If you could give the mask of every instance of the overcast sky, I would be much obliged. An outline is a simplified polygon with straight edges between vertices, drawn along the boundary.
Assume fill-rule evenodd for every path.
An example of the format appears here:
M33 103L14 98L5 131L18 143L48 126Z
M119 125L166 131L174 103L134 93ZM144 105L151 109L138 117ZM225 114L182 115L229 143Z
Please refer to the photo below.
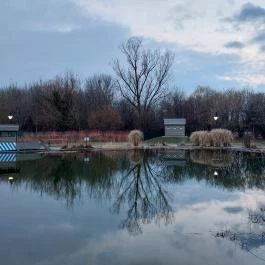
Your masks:
M21 84L32 81L49 78L67 71L72 71L85 78L95 73L112 73L111 63L114 57L119 56L119 45L131 36L143 36L146 46L151 47L169 48L175 51L176 55L172 84L190 92L198 85L208 85L219 89L233 87L250 87L256 90L265 91L265 0L255 0L248 2L241 0L73 0L5 0L0 2L0 84L5 85L11 83Z

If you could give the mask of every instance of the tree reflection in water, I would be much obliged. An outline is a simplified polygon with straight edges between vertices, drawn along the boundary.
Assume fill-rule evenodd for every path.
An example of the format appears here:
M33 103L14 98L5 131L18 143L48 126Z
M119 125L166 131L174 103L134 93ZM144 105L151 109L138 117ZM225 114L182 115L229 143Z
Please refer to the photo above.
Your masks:
M141 233L142 231L141 225L145 223L151 223L153 219L156 222L160 222L161 218L167 224L171 222L173 217L172 207L169 202L169 195L165 185L163 178L161 165L151 161L144 153L138 150L134 150L130 155L130 159L131 163L129 168L119 181L117 194L118 194L113 206L113 211L119 213L121 208L126 204L128 207L126 219L122 223L122 227L127 229L130 233L135 234Z
M222 231L218 231L218 232L214 234L215 237L228 240L233 242L242 249L248 252L253 255L257 258L261 260L265 261L265 254L263 257L256 253L255 253L257 249L265 245L265 208L261 208L254 211L249 211L248 224L243 226L240 224L237 225L237 232L233 229L227 229Z
M16 166L21 170L12 184L12 189L24 188L41 195L46 194L53 197L58 200L62 200L68 208L72 208L77 203L81 201L85 194L100 199L102 195L110 197L109 191L113 185L113 181L112 177L117 168L117 164L115 160L101 154L92 155L92 163L83 162L83 158L82 155L71 157L63 157L59 156L51 157L46 157L40 160L18 162Z
M89 162L85 162L82 154L71 157L47 157L33 161L17 162L16 166L19 170L12 185L11 189L27 189L40 194L46 194L64 202L67 207L71 207L85 199L94 199L98 201L112 202L111 210L116 213L120 213L123 208L127 216L122 223L122 227L126 227L133 234L141 233L143 223L158 222L162 219L167 223L172 222L173 214L168 186L172 184L178 184L190 180L202 181L219 188L231 190L242 190L256 188L265 190L265 159L260 155L252 155L241 153L231 153L226 151L202 152L196 151L179 154L170 154L175 159L180 158L183 163L166 163L165 158L170 153L160 151L159 155L153 152L142 152L138 150L129 154L124 152L91 153ZM1 177L0 181L8 181L8 177ZM218 175L213 174L214 170L218 170Z

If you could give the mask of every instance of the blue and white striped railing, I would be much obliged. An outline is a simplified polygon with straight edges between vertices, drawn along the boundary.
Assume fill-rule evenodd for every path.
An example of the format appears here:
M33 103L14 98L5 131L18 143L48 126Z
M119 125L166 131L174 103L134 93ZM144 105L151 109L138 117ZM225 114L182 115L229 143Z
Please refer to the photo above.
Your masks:
M3 162L16 162L16 154L14 153L3 153L1 154L0 152L0 163Z
M3 151L1 152L5 151L3 152L8 151L15 151L17 150L16 146L16 142L0 142L0 152Z

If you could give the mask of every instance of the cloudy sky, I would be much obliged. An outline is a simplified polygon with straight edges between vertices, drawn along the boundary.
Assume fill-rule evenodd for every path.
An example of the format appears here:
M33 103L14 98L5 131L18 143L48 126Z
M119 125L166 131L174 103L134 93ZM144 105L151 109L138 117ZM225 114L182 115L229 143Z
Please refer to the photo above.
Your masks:
M265 0L254 0L249 2L241 0L112 0L8 0L0 2L0 85L12 83L22 84L31 81L49 78L67 71L72 71L84 78L96 73L112 73L111 63L114 58L120 55L118 46L130 36L142 36L146 45L150 47L169 48L175 51L176 57L173 71L172 84L188 91L192 91L197 85L208 85L219 89L233 87L239 88L248 87L261 91L265 91Z

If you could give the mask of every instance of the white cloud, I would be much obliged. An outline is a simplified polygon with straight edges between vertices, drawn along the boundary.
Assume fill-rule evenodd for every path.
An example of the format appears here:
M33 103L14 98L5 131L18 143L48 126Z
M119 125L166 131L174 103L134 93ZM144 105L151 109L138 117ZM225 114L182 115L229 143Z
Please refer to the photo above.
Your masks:
M77 30L80 29L80 26L74 24L68 23L55 23L51 24L47 23L36 23L36 22L33 24L25 26L26 29L29 29L35 31L52 32L65 33L69 33Z
M116 23L130 29L132 35L140 35L160 41L173 42L187 47L200 49L210 52L215 52L226 51L222 46L229 41L239 40L244 41L250 36L251 32L238 31L234 28L221 22L221 14L226 17L233 16L241 7L244 2L243 0L238 0L235 5L231 5L230 1L216 0L217 1L205 0L198 1L186 0L168 0L164 1L158 0L153 1L149 0L114 0L110 1L102 0L77 0L76 2L90 15L103 20ZM176 27L176 22L184 27L182 30ZM222 25L226 28L225 32L220 31Z
M235 69L228 73L223 75L217 76L217 79L227 81L235 81L240 84L244 86L249 86L255 88L257 87L265 84L265 74L264 76L265 68L265 60L264 62L263 56L259 56L255 57L255 53L249 52L245 58L240 61Z
M239 13L246 0L241 0L233 1L229 0L225 1L221 0L202 0L198 1L188 0L110 0L68 0L75 2L89 16L101 20L117 24L121 26L129 29L132 35L139 35L160 42L166 42L191 50L213 54L220 54L222 53L238 55L240 59L237 70L241 72L241 63L247 68L252 68L253 63L259 65L265 72L265 53L261 53L259 48L256 44L250 43L250 40L256 32L255 28L249 25L241 26L240 30L231 23L221 21L226 17L232 17ZM232 78L240 83L249 83L254 85L261 84L265 84L264 78L261 78L259 72L251 72L244 80L239 77ZM237 41L247 44L241 49L230 49L225 47L225 43ZM253 0L252 3L259 6L265 7L265 2L261 3L261 0ZM222 80L229 80L229 77L222 77Z
M244 86L257 86L265 84L265 76L261 74L251 74L253 75L248 74L244 75L244 73L234 74L232 73L231 75L217 76L218 79L228 81L235 81L243 85Z
M80 248L51 258L52 259L38 263L38 265L73 264L158 264L162 264L166 260L168 264L176 264L176 257L179 264L215 264L218 259L222 260L223 264L231 264L231 256L226 254L227 249L234 249L238 255L242 254L240 249L235 249L234 242L225 241L221 244L214 236L216 232L235 227L243 232L249 231L248 216L250 210L254 211L264 206L265 196L263 190L255 189L257 190L246 190L243 192L235 192L235 198L224 200L213 200L195 203L180 208L174 215L174 223L166 226L162 225L158 227L154 223L144 224L144 230L143 235L135 237L130 236L125 230L118 230L89 237L81 242ZM253 256L246 255L242 264L249 264L253 263ZM233 214L225 209L240 209ZM250 231L254 231L253 225ZM202 240L205 247L202 248ZM264 248L259 249L264 251Z

